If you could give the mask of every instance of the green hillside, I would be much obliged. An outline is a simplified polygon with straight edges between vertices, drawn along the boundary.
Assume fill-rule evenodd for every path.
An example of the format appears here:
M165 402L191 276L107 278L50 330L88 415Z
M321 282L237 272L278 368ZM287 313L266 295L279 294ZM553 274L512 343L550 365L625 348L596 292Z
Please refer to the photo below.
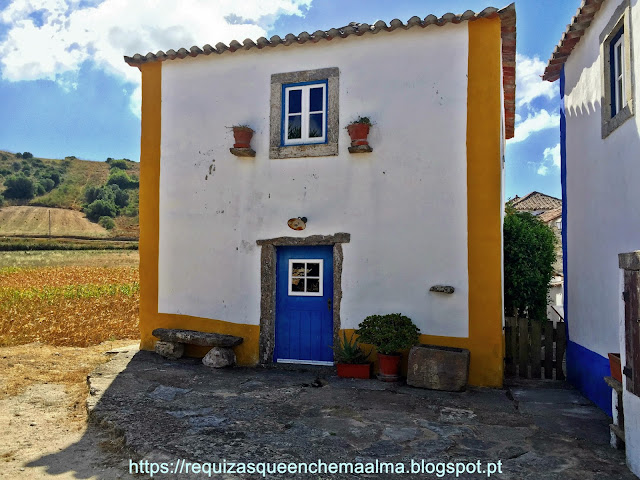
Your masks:
M126 159L109 159L103 162L81 160L71 156L61 159L34 158L29 152L15 153L0 151L0 206L35 206L73 210L83 212L88 219L107 228L110 236L138 237L139 164Z

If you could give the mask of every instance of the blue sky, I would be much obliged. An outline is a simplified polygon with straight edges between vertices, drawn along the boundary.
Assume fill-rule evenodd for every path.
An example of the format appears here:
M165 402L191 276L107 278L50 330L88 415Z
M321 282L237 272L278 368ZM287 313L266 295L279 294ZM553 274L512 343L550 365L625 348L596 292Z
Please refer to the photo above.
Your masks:
M352 21L373 23L380 18L388 23L393 17L406 21L412 16L441 15L448 12L479 11L487 6L504 7L508 1L482 0L255 0L184 0L180 2L155 0L0 0L0 149L15 152L28 151L39 157L60 158L70 155L86 159L104 161L107 157L139 159L140 110L139 70L125 65L122 56L137 53L239 40L343 26ZM559 106L558 83L542 82L539 77L562 33L579 6L580 0L518 0L516 4L517 11L518 61L516 138L508 143L506 155L506 196L511 197L535 190L560 197L559 155Z

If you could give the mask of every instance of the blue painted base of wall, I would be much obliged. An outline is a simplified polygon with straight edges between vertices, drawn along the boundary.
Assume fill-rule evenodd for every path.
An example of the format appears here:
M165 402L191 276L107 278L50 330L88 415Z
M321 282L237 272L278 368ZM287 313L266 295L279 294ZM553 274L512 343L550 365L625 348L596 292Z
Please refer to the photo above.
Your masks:
M610 375L610 367L608 359L576 343L569 341L567 345L566 357L567 375L568 381L581 391L584 395L610 416L612 415L612 405L611 388L604 382L603 378Z

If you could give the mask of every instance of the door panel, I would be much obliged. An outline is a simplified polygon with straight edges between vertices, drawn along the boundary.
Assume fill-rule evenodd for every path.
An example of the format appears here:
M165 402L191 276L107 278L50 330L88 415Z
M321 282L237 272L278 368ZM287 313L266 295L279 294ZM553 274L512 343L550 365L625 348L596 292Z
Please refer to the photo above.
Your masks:
M276 313L274 361L284 363L288 361L304 363L325 362L333 362L333 296L333 246L316 246L314 247L277 247L276 286Z

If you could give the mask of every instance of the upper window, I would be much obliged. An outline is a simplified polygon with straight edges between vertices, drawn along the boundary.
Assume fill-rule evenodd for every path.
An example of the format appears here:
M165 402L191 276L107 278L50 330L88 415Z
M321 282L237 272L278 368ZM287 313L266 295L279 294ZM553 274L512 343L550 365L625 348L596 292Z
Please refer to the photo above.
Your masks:
M631 31L629 24L630 12L629 0L622 0L599 37L601 46L603 99L601 106L602 130L602 138L606 138L626 121L634 115L633 81L632 66L633 57Z
M610 43L610 56L611 94L611 117L615 117L615 115L623 109L627 102L625 91L625 71L624 48L624 28L622 26Z
M283 85L284 106L282 136L283 134L282 145L296 145L322 143L326 143L327 84L326 80L319 82Z
M331 156L338 154L339 123L339 68L333 67L314 70L274 74L271 77L270 140L270 159Z

